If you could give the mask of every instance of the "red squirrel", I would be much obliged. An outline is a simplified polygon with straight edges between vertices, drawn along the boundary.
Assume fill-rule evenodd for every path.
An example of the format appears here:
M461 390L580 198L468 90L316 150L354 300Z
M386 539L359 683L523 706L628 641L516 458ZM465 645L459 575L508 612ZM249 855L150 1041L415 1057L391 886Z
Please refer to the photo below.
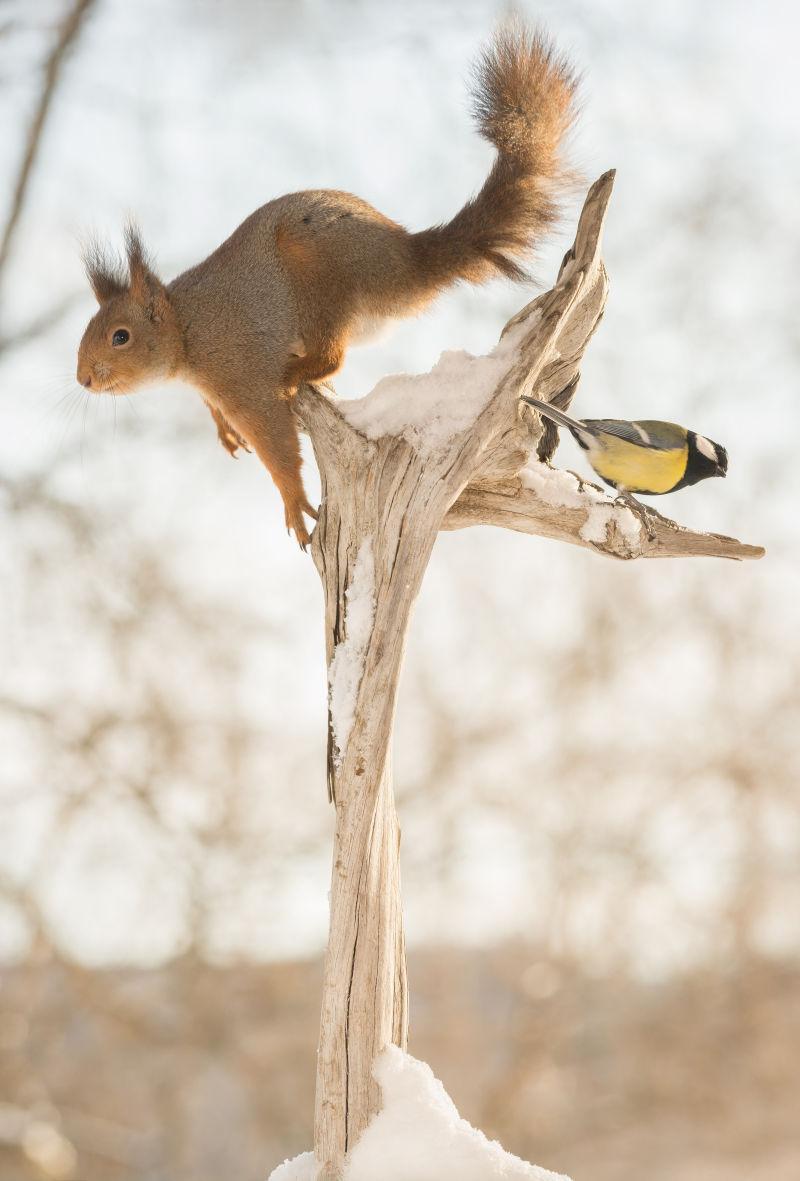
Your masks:
M482 188L448 223L412 233L352 194L331 190L305 191L279 197L255 211L207 258L166 285L158 278L134 226L126 229L126 269L95 246L85 252L86 273L100 307L88 325L79 347L77 378L91 393L124 393L146 381L176 377L197 386L212 412L221 442L232 455L240 446L253 448L270 473L284 501L286 523L304 549L310 540L303 514L317 518L303 488L298 430L290 402L301 383L329 378L339 369L348 345L386 320L413 315L459 279L478 284L500 273L516 281L527 277L520 263L556 218L557 199L569 178L561 158L562 142L575 117L576 75L544 35L518 24L501 29L480 55L474 72L473 111L480 134L494 145L498 154Z

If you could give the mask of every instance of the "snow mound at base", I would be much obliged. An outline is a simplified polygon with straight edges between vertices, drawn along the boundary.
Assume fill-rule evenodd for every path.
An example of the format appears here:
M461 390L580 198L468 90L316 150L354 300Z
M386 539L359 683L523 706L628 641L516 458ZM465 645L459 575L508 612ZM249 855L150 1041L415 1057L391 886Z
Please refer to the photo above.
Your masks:
M269 1176L268 1181L316 1181L316 1168L313 1153L305 1152L294 1158L286 1161L275 1169Z
M504 1150L496 1141L491 1141L461 1118L440 1081L436 1079L428 1065L392 1046L386 1048L376 1059L372 1073L382 1088L384 1108L373 1119L350 1154L342 1181L448 1181L562 1181L561 1176L525 1162ZM268 1181L317 1181L313 1153L305 1153L275 1169Z

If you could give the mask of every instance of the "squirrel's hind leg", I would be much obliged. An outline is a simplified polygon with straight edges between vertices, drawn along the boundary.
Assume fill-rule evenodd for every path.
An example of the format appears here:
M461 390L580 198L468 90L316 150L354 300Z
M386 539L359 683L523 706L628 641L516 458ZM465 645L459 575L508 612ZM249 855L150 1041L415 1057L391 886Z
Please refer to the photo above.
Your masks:
M320 341L305 341L307 352L302 356L292 355L287 363L284 375L284 385L283 398L292 398L299 386L305 382L321 381L334 375L340 369L345 353L345 343L339 339L327 338Z

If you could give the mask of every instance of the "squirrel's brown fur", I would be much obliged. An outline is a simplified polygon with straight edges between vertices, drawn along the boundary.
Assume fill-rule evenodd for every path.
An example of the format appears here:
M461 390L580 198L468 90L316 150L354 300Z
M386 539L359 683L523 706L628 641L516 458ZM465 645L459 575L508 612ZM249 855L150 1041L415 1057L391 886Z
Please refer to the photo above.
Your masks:
M135 229L126 231L127 272L94 248L86 254L86 272L101 307L87 328L79 349L78 380L95 392L122 393L147 380L177 376L197 386L211 409L223 445L232 453L249 443L268 468L284 500L287 523L304 547L309 540L302 514L316 515L303 490L298 432L289 400L302 382L329 378L340 366L348 345L383 320L414 314L457 280L480 283L499 273L517 280L525 275L520 263L556 216L555 200L566 178L560 155L563 138L574 118L576 77L544 37L517 24L500 31L478 61L473 92L474 110L481 134L497 147L497 158L483 187L449 223L412 234L352 194L334 191L308 191L283 196L258 209L207 259L165 286L156 276Z

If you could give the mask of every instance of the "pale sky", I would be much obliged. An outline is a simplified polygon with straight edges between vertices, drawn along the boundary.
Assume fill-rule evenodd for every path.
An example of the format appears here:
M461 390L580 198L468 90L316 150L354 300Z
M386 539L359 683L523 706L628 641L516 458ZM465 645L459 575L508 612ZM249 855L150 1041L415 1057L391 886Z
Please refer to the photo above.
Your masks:
M409 937L483 940L512 934L548 938L552 845L534 855L512 816L484 804L486 783L524 795L533 745L557 746L618 726L623 744L659 727L695 753L711 731L734 746L749 724L758 733L759 701L798 662L797 465L798 259L797 23L793 5L685 1L666 5L578 0L516 7L543 21L584 72L584 109L572 153L589 180L612 165L618 170L604 250L612 287L605 320L587 353L576 413L678 419L729 447L730 477L685 491L658 508L683 522L767 545L766 561L744 566L700 561L621 567L546 542L488 531L441 538L417 609L405 687L426 681L475 728L536 702L541 654L582 633L591 596L608 596L609 627L624 625L627 596L634 595L644 620L601 697L571 710L543 701L513 746L492 746L463 773L463 807L450 835L453 869L434 873L445 839L415 793L403 814ZM229 903L211 943L218 953L274 956L318 949L325 938L329 816L324 796L324 664L319 583L312 565L285 535L278 495L253 458L233 465L215 442L213 425L193 391L168 387L141 392L134 407L98 400L58 407L72 380L77 340L94 307L79 262L79 239L92 230L118 241L122 221L133 212L167 279L205 256L259 203L300 187L348 188L414 229L447 218L479 186L492 155L470 126L465 83L469 63L502 7L491 3L208 3L100 0L63 78L0 302L3 334L73 294L75 305L47 336L0 358L0 469L6 474L53 472L54 489L109 522L92 589L124 610L134 599L124 561L140 544L156 549L177 585L199 601L248 610L271 632L243 649L236 707L280 738L263 769L269 799L247 787L254 827L293 853L255 870L247 886L224 864L197 869ZM44 871L43 902L66 946L84 958L150 960L168 954L181 940L188 878L161 872L174 854L111 794ZM0 566L10 607L0 625L2 693L36 701L114 699L102 637L76 632L69 608L88 576L79 563L44 563L38 577L62 588L64 611L42 614L19 581L18 549L49 543L6 515ZM708 775L691 816L662 814L648 839L671 871L640 893L630 929L643 947L653 923L671 923L676 946L645 947L641 960L654 971L692 957L693 926L679 916L713 906L737 848L723 798L715 796ZM455 289L430 312L371 347L353 351L336 385L341 396L358 397L386 373L426 370L445 348L484 352L532 292L499 282L483 290ZM0 174L13 176L57 2L4 5L25 20L0 41L2 120ZM0 864L21 882L31 873L52 815L57 784L32 780L34 763L17 726L3 730L7 826ZM722 617L754 638L741 667L736 722L722 713L722 686L703 683L702 630ZM402 698L397 772L400 796L430 738L418 701ZM158 667L185 657L157 633L142 649L170 694L213 678L207 665ZM600 868L573 920L573 942L594 955L593 933L615 903ZM572 205L561 234L544 248L537 273L551 282L575 224ZM646 782L615 785L619 816L634 816ZM195 806L191 784L175 784L169 807L190 826ZM796 943L799 906L786 921L769 919L774 946ZM797 820L774 822L788 863L800 849ZM579 450L565 441L557 461L585 472ZM799 765L797 746L781 735L787 742L782 768ZM19 931L9 916L4 946L18 947Z

